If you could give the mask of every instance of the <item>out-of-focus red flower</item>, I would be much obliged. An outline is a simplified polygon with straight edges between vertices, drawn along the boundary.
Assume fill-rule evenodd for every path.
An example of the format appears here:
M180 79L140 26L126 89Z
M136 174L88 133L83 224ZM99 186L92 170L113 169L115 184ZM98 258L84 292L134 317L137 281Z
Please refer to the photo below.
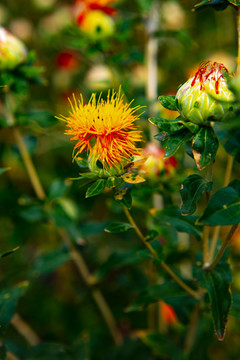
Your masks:
M63 51L58 54L56 59L56 63L58 67L64 69L69 70L73 70L77 68L79 64L79 61L76 53L71 51L66 50L68 51Z
M173 307L166 303L162 301L160 303L160 309L162 321L166 324L171 325L177 323L178 321L176 314L173 308Z
M82 26L81 25L90 11L100 11L110 16L112 16L116 14L116 10L110 6L115 1L113 0L75 0L74 11L74 12L78 25Z
M148 156L147 160L141 165L141 169L145 171L147 176L151 178L155 178L159 176L162 172L164 172L168 175L172 175L174 172L178 164L178 163L174 156L167 159L164 159L164 150L155 142L149 142L143 151L143 155Z

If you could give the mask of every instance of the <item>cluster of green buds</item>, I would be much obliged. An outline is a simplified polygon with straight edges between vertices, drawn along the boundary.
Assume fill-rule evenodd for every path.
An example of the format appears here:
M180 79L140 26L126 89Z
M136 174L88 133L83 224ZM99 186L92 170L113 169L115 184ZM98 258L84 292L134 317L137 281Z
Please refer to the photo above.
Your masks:
M5 28L1 27L0 28L0 70L11 70L13 69L25 61L27 57L27 52L26 48L22 42L14 36L8 32Z
M199 125L203 124L208 125L210 121L222 121L232 109L233 94L228 88L225 76L228 72L224 65L216 62L205 61L200 64L195 76L191 78L179 88L176 95L177 107L182 119Z

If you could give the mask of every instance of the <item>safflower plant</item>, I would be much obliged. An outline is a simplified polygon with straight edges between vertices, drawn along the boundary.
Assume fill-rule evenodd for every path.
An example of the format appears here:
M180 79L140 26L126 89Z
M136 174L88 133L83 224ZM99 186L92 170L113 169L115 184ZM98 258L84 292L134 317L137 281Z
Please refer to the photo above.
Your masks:
M41 359L110 359L170 359L178 360L195 359L209 359L203 339L207 342L214 332L220 342L224 339L229 315L239 314L238 293L231 290L232 272L229 261L231 239L237 236L240 219L240 179L232 180L233 160L240 160L239 141L240 87L239 68L235 74L230 74L224 64L210 61L201 62L194 76L176 90L176 95L158 97L162 106L179 114L174 120L153 115L147 120L144 113L151 112L148 108L149 103L135 106L133 101L126 100L124 91L118 86L104 94L92 94L86 102L87 95L76 92L69 96L69 102L57 118L60 124L65 126L65 142L73 144L72 165L70 159L72 153L64 150L69 168L80 173L63 181L53 181L45 192L20 129L30 130L33 112L27 113L24 106L30 98L29 84L44 83L41 67L35 66L33 54L28 54L24 45L15 40L8 47L2 58L0 50L1 109L2 125L12 134L26 168L37 199L32 195L18 198L19 218L32 224L29 229L40 223L46 231L53 233L61 247L46 256L42 256L27 279L0 293L0 333L3 339L0 345L0 356L4 359ZM94 337L94 331L85 330L77 316L77 311L82 311L87 319L90 312L80 309L79 303L88 295L77 289L73 302L65 298L62 289L52 303L54 310L57 302L63 298L70 308L72 321L76 314L77 334L68 327L68 331L75 335L70 352L68 346L49 344L43 333L43 342L16 313L17 301L36 280L37 274L52 275L45 280L48 288L54 277L51 273L71 259L105 322L108 330L103 347L108 346L107 350L92 351L91 342L102 343L102 338ZM106 241L112 244L113 252L108 256L109 249L91 241L87 244L79 233L79 222L84 229L89 216L87 204L98 204L98 210L118 220L105 222L99 233L105 231ZM95 36L95 18L87 24L90 17L101 14L101 21L114 15L113 1L77 0L77 23L82 30ZM30 330L31 337L24 335L30 345L20 348L11 345L4 333L10 322L22 334L22 328ZM129 330L120 321L123 312L126 319L136 316L137 320L147 313L148 321L144 328ZM214 171L215 163L224 156L228 159L222 187L218 188L221 179L217 179ZM133 269L131 283L123 275L118 282L115 272L126 265ZM57 280L66 287L70 286L68 269L64 267ZM7 256L12 257L22 249L15 247L0 254L0 260ZM103 262L90 258L99 248L104 253ZM131 249L120 253L119 244L124 238ZM117 296L123 297L124 309L115 309ZM218 5L239 6L237 1L229 2L220 0ZM4 167L0 169L1 180L11 169ZM66 196L67 188L76 189L73 198ZM135 243L131 231L135 231L142 244ZM153 137L149 133L149 126L160 132ZM130 292L134 289L130 296L125 299L124 286ZM116 346L114 350L110 347L110 335ZM149 8L142 2L144 17ZM110 295L117 289L119 293L112 300ZM64 168L61 157L58 172ZM211 5L213 1L203 1L203 5ZM34 113L40 127L42 121ZM50 127L56 123L51 116ZM78 219L81 205L83 216ZM230 226L222 230L221 225ZM113 277L113 288L109 274ZM122 221L123 214L128 222ZM187 251L181 251L185 244ZM61 339L66 337L64 330ZM93 328L97 326L94 319Z

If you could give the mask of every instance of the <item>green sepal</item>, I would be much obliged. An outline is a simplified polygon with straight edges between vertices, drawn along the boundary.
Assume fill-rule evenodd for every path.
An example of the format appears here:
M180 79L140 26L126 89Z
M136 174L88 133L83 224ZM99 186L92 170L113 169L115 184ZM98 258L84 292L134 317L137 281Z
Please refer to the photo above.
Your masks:
M106 184L106 179L99 179L93 183L87 190L86 195L85 197L87 198L95 196L101 194L105 188Z
M166 132L170 134L169 135L178 133L185 129L185 125L182 123L181 118L178 118L174 120L170 120L159 117L160 118L150 118L149 121L154 125L158 126L161 130Z
M185 130L178 134L171 135L167 138L167 142L165 148L165 153L164 158L167 158L173 156L178 150L182 145L191 140L193 135L188 129Z
M106 188L112 188L117 187L122 185L123 181L124 180L120 177L111 176L109 177L108 177L106 186L108 187Z
M205 127L200 127L200 130L194 135L192 143L192 148L194 159L199 170L202 170L212 162L213 162L218 149L219 143L217 138L214 133L213 129L211 127L207 127L203 126Z
M161 95L163 96L159 96L159 98L158 98L160 102L163 107L169 110L176 111L177 111L175 96L176 95L171 95L165 96Z
M91 179L96 179L97 177L97 175L91 172L87 172L85 173L80 173L79 175L84 178Z
M181 187L180 193L182 200L183 203L181 209L181 213L184 215L189 215L193 214L196 210L197 206L197 204L203 193L204 192L210 192L212 188L212 184L213 183L208 180L204 179L199 175L190 175L189 177L185 179Z

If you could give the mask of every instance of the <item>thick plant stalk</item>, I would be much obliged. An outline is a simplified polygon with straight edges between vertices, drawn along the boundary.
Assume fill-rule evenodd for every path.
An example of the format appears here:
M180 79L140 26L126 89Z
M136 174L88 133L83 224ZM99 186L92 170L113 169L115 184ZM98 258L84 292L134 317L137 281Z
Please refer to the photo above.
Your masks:
M152 254L154 258L158 258L157 254L149 242L145 241L145 238L132 217L129 211L123 206L122 207L126 216L133 227L136 233L139 237L143 243L148 249L151 254ZM164 270L179 284L182 288L192 296L198 299L199 299L199 293L191 288L178 277L169 267L165 262L162 262L161 265Z
M217 243L221 227L220 225L219 225L214 228L214 229L212 237L211 246L210 246L208 262L210 264L213 258ZM224 182L223 186L225 187L229 184L231 177L232 170L234 158L232 155L228 154L227 161L227 163L225 175Z
M6 358L6 360L19 360L19 358L11 352L9 351L7 351Z
M29 175L30 180L38 198L44 200L46 196L31 158L24 142L21 135L20 130L14 128L14 134L18 143L20 152L24 161L27 170ZM110 308L109 307L100 291L101 290L92 289L92 295L107 325L115 343L118 345L122 342L122 338L121 334L118 329L116 322ZM71 241L64 235L62 238L70 252L72 260L73 260L79 272L87 285L91 287L92 283L90 279L91 275L83 258L77 251Z

